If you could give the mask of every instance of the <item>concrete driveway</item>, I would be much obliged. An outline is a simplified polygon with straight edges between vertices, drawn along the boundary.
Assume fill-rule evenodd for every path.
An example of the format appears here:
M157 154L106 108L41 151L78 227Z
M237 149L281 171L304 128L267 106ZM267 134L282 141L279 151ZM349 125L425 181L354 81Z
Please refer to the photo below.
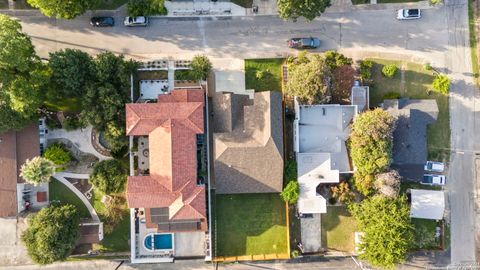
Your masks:
M31 264L32 262L29 258L25 247L22 243L20 237L22 232L25 230L26 226L25 219L21 218L17 219L18 218L0 218L0 266L20 264Z

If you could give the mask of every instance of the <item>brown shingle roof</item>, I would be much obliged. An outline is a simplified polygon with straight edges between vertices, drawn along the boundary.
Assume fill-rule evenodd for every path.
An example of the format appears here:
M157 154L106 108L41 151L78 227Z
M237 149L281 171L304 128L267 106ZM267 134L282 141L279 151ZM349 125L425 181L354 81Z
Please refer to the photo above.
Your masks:
M39 155L39 148L38 127L36 123L28 126L22 130L18 131L10 131L0 134L0 213L0 217L9 217L16 216L17 212L17 202L16 189L17 183L21 183L25 181L19 176L19 171L26 159L30 159Z
M216 192L219 194L280 192L283 184L283 138L282 115L282 98L279 92L259 92L254 95L253 106L250 100L231 94L219 94L213 99L214 153L214 172ZM228 121L226 126L221 123L226 119L231 119L232 127Z
M172 212L171 219L197 219L206 217L205 194L205 188L196 185L197 178L196 141L196 134L204 133L204 91L200 89L173 90L170 95L160 95L157 103L137 104L126 104L127 135L149 135L149 142L150 176L132 176L128 178L127 189L127 200L130 208L154 208L169 207Z

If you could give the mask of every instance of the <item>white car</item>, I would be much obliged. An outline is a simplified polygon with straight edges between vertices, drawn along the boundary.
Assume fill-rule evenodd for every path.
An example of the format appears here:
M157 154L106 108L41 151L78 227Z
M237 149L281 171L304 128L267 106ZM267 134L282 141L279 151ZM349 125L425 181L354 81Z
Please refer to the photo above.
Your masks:
M426 185L435 185L442 186L446 184L446 178L444 175L428 174L424 174L422 181L419 183Z
M402 20L420 19L421 17L421 10L419 9L401 9L397 11L397 19Z
M142 16L139 16L135 17L126 17L124 21L124 25L127 26L131 27L136 26L147 26L149 22L149 21L148 17Z
M431 161L427 161L425 165L424 164L424 169L425 171L440 172L440 173L444 171L444 167L445 167L443 163L439 162Z

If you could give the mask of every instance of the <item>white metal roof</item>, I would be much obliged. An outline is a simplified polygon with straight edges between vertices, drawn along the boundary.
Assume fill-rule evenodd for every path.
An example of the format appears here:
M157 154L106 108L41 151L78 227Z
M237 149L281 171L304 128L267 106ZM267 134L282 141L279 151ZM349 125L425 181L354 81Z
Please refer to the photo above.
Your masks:
M445 196L443 191L413 189L411 189L411 205L410 216L414 218L419 218L428 219L439 220L443 219L445 207Z

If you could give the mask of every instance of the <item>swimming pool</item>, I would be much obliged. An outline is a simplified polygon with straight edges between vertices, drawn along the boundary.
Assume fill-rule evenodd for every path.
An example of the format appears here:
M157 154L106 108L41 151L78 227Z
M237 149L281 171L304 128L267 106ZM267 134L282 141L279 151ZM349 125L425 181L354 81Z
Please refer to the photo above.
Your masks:
M152 251L159 250L172 250L173 246L173 234L165 234L151 233L144 237L144 245L145 249Z

